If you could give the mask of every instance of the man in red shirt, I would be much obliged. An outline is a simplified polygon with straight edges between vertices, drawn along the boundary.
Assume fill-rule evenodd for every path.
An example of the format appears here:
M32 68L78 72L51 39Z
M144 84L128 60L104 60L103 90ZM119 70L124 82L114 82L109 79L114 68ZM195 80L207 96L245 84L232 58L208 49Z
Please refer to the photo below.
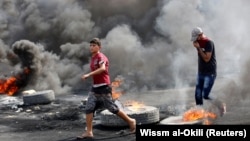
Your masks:
M115 114L127 122L130 128L131 133L135 133L136 127L136 120L132 118L129 117L126 113L119 109L117 105L114 102L112 98L112 91L109 73L109 61L107 57L101 52L101 43L99 39L98 38L94 38L89 42L90 44L90 51L92 55L90 65L91 72L82 75L82 79L84 80L88 78L88 77L92 77L93 81L93 83L90 93L89 91L88 99L87 101L85 110L86 114L86 131L82 135L77 137L78 138L84 138L93 137L93 124L92 124L94 112L99 108L103 107L107 109L114 114Z

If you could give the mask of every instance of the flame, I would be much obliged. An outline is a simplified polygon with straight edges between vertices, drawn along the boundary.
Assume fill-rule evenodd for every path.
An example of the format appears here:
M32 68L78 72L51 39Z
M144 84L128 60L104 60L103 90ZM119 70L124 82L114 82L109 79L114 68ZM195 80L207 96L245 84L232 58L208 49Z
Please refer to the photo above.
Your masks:
M118 91L117 92L117 88L121 85L122 81L121 79L117 79L111 83L112 91L112 96L114 100L118 99L122 94L122 92Z
M119 88L123 81L121 78L117 78L111 83L112 91L112 96L114 100L116 100L120 98L122 96L123 92L116 90ZM124 103L122 104L130 110L133 111L137 111L141 109L141 108L145 105L141 102L130 100L131 101L127 101Z
M138 111L144 107L145 105L143 102L131 100L129 100L124 103L124 104L129 110L134 111Z
M146 105L142 102L133 100L129 100L125 102L124 105L127 106L131 106L136 108L140 108Z
M5 93L11 96L12 95L18 90L18 87L16 85L16 80L17 80L16 78L12 76L13 77L11 77L6 80L0 80L0 93Z
M211 123L210 119L214 119L218 116L215 113L206 111L206 110L198 108L193 108L189 110L184 113L183 117L183 121L193 121L203 119L204 121L203 125L204 124L207 125L211 124Z
M26 75L30 73L30 69L26 68L24 68L22 73L17 74L16 76L12 76L7 79L0 79L0 93L2 94L6 94L10 96L14 95L19 89L19 87L17 85L17 81L22 79L21 76L25 74Z

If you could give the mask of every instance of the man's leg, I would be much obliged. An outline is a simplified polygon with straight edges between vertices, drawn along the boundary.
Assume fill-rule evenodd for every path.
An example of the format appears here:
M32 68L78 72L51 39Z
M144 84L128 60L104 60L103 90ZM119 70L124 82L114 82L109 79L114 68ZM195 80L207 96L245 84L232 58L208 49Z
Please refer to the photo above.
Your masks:
M77 137L78 138L94 137L93 136L93 122L92 124L95 109L96 109L97 100L93 93L91 91L88 96L88 97L85 110L86 114L86 131L84 131L82 135Z
M203 105L203 96L202 98L203 85L204 81L203 83L203 77L202 76L198 74L197 77L196 84L195 93L195 97L196 105Z
M203 95L204 99L211 100L211 96L210 98L209 95L211 91L214 84L215 78L217 78L213 75L208 75L204 77L204 84L203 88L204 86L203 90L204 96Z
M132 118L129 117L126 113L119 109L119 108L115 103L113 100L111 93L110 93L103 95L101 99L102 99L103 106L108 109L111 113L115 114L121 118L126 122L127 122L130 128L131 133L135 133L136 129L136 120Z
M136 129L136 120L132 118L130 118L127 114L120 110L119 110L117 114L117 115L129 124L130 129L131 133L135 133Z
M93 137L93 121L92 123L93 119L93 113L88 113L90 114L86 114L86 126L87 128L85 134L84 132L82 136L85 137Z
M212 99L209 95L211 91L215 81L216 77L215 75L210 75L205 77L204 88L204 99L209 100L213 100L210 102L212 102L214 106L215 106L219 109L220 115L221 116L223 116L226 112L226 104L221 101L217 99Z

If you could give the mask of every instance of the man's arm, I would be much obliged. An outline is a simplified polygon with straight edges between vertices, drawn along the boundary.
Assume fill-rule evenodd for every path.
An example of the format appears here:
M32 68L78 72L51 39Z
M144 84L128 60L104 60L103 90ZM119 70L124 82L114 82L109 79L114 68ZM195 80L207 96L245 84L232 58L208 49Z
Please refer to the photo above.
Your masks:
M200 54L202 58L205 62L209 62L210 58L211 60L212 53L210 52L203 52L201 48L197 48L198 53Z
M104 61L101 65L100 63L100 67L94 71L91 72L86 74L82 75L82 79L85 79L89 77L94 75L99 74L104 71L105 71L106 68L105 63Z
M194 47L195 47L202 58L205 62L207 62L211 59L212 53L211 49L210 50L210 51L203 52L202 48L200 48L200 46L198 42L193 42ZM212 48L211 45L212 44L209 44L210 48L211 48Z

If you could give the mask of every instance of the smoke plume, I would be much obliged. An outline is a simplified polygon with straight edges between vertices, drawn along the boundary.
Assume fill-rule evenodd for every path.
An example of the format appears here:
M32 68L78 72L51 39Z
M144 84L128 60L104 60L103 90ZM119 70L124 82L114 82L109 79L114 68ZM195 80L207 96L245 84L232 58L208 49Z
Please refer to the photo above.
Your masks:
M109 57L111 65L110 68L111 79L113 80L118 76L123 76L124 80L123 88L127 91L135 92L159 89L193 87L195 82L195 77L197 70L197 54L190 41L192 27L199 26L203 28L205 34L215 42L215 46L218 65L218 80L215 84L216 89L219 90L215 95L226 99L232 96L237 97L233 94L238 93L240 101L249 97L249 92L247 72L249 72L249 57L247 49L250 43L247 38L249 21L247 15L250 11L248 7L250 2L246 0L228 2L227 0L212 0L208 1L202 0L149 0L145 1L139 0L107 0L103 1L97 0L52 0L4 0L0 2L1 7L0 14L0 59L4 62L17 68L22 66L24 62L31 66L35 71L33 79L34 83L29 83L28 88L32 88L38 90L47 89L51 89L55 90L57 94L69 93L73 90L88 90L91 80L84 82L80 78L82 74L89 71L88 63L90 55L89 53L88 42L92 37L99 37L102 41L103 46L102 51ZM22 57L18 59L11 51L22 47L33 56L32 59ZM222 79L228 81L218 81Z

